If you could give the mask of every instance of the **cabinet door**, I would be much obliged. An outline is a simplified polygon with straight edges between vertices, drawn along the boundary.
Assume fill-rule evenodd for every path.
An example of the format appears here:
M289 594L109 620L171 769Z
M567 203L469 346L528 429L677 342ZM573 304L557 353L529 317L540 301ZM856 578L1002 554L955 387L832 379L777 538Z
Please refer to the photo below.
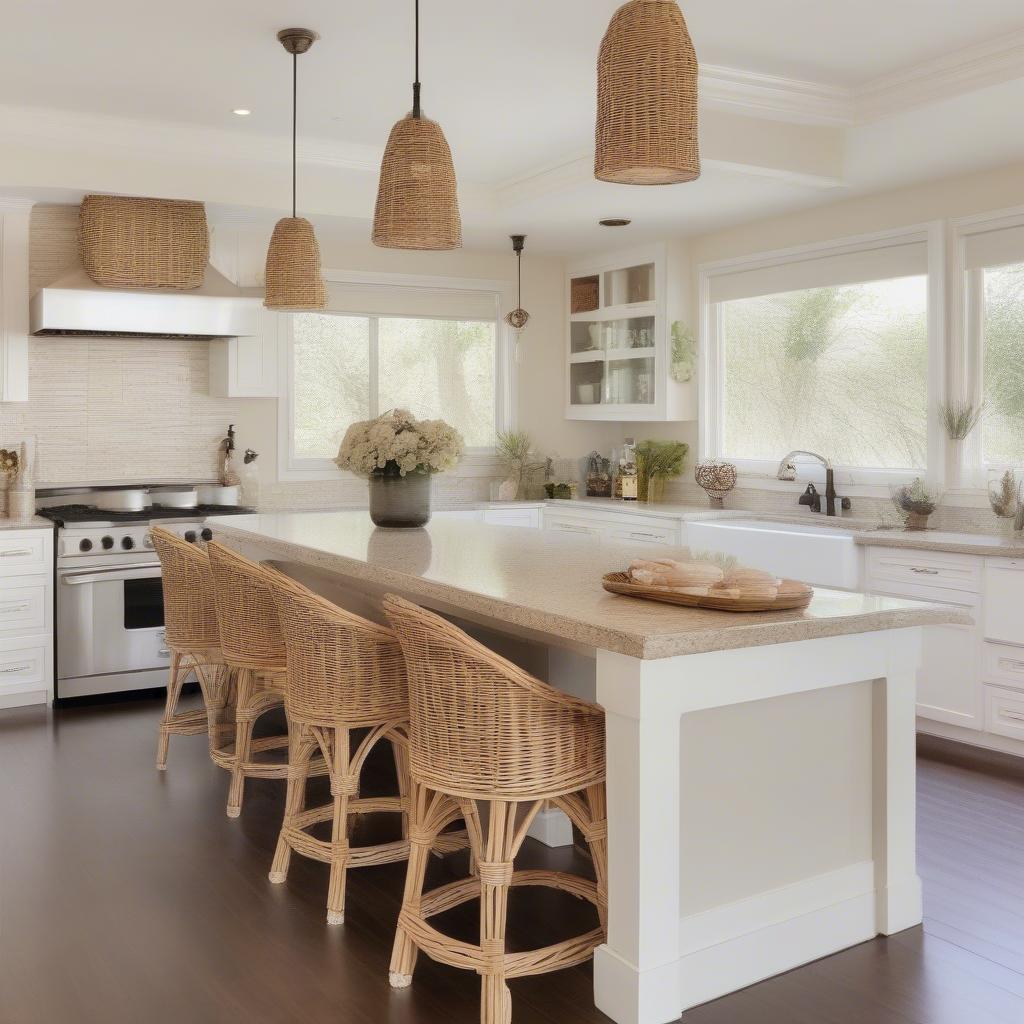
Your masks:
M978 626L950 624L923 628L922 660L917 679L917 714L924 718L975 730L982 729L980 701L980 664L981 654ZM896 593L894 587L884 591L885 595L940 602L962 608L970 613L976 624L981 620L981 596L961 592L937 591L926 595L920 587L911 592ZM872 586L872 593L883 593Z
M1024 647L1024 560L1012 559L988 559L985 566L985 596L984 634L987 639Z
M213 340L210 344L210 394L216 397L238 397L273 398L278 396L278 373L279 343L283 314L262 308L258 315L258 332L255 336Z

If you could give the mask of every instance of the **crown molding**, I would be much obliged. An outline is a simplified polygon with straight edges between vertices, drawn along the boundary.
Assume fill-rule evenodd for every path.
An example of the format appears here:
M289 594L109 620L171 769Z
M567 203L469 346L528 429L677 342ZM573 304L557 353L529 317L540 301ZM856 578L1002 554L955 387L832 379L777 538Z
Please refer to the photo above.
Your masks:
M842 125L852 124L854 119L853 92L847 88L712 65L705 65L700 68L699 82L701 102L705 106L807 124Z
M1024 29L963 48L865 83L856 90L854 97L855 118L857 123L867 123L925 105L1024 77Z

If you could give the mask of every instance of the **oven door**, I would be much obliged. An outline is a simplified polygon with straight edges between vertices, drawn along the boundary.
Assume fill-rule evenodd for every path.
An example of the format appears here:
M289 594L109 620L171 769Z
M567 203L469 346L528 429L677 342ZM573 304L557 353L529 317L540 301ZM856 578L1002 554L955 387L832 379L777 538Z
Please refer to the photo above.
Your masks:
M57 629L58 679L137 672L167 667L171 655L165 644L163 596L159 561L92 568L63 568L57 570Z

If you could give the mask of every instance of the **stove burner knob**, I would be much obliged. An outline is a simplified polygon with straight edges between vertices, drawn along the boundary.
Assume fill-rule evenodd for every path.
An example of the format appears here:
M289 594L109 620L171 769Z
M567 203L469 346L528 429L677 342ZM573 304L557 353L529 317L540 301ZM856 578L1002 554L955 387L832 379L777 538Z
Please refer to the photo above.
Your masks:
M93 542L87 538L81 540L79 544L79 550L83 552L87 552L91 550L93 546Z
M194 530L185 531L184 538L188 543L195 543L197 538L196 532Z
M130 550L134 548L135 544L134 539L129 536L124 536L121 541L121 545L124 550Z
M207 541L211 540L213 537L213 533L212 529L208 528L204 528L201 532L201 536L202 540Z
M104 550L111 550L114 546L114 538L110 536L104 536L101 541L101 544Z

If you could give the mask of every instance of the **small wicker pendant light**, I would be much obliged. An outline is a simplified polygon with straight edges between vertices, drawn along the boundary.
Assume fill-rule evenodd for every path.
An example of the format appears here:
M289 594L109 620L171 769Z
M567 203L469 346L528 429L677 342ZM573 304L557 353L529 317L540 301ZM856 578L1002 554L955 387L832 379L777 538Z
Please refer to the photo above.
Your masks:
M517 271L518 297L517 308L510 312L504 319L507 324L517 330L522 330L529 320L530 315L522 306L522 290L521 263L522 253L525 247L525 235L512 235L513 250L517 259Z
M462 244L461 218L458 203L456 177L450 150L442 130L437 123L422 116L420 102L419 59L419 0L415 0L415 81L413 87L413 107L411 113L396 123L391 131L382 160L372 235L374 245L386 248L436 251L460 248Z
M598 62L598 105L596 135L595 178L611 182L642 185L668 184L692 181L700 175L698 139L698 64L686 23L676 0L630 0L615 13L602 42Z
M276 37L293 57L292 150L292 216L280 219L275 226L266 256L266 291L264 304L269 309L316 310L326 307L327 296L320 268L320 252L312 224L307 219L296 216L297 80L297 56L309 50L317 36L312 30L293 28L280 31Z

